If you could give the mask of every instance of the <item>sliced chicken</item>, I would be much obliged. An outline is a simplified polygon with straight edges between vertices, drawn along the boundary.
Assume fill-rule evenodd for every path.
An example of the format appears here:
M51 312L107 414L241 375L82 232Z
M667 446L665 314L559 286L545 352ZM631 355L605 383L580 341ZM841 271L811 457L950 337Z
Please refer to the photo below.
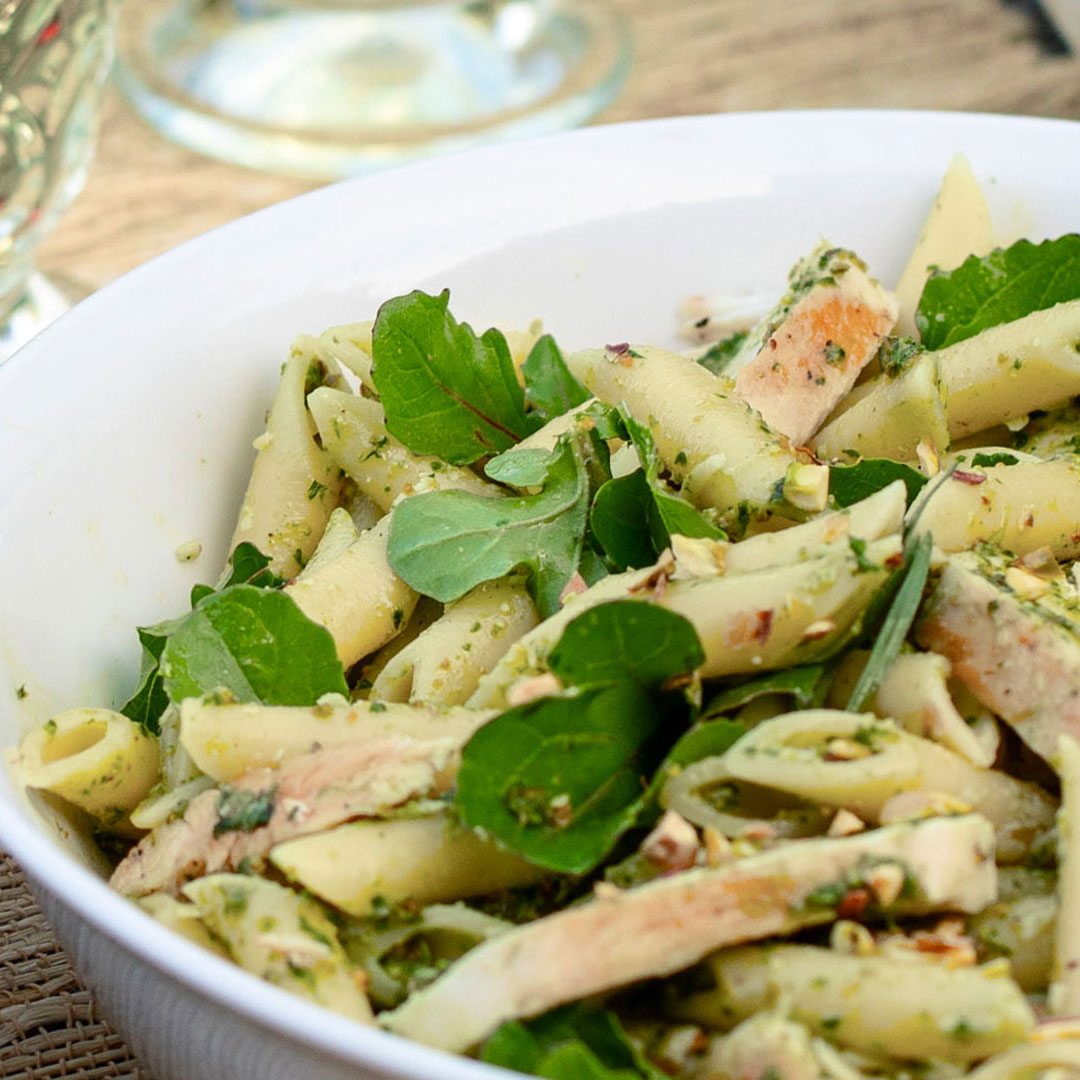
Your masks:
M416 796L435 791L445 783L444 771L451 767L460 745L460 740L424 741L388 738L381 740L330 747L298 757L278 769L261 768L249 772L230 785L204 792L191 801L182 817L154 830L129 852L113 873L110 883L118 892L136 896L159 891L175 894L184 883L206 874L239 868L245 861L258 863L275 843L322 830L355 818L375 816Z
M832 921L850 892L870 895L862 883L862 868L897 862L914 885L913 893L882 907L889 912L945 910L979 911L996 897L992 826L978 814L901 824L842 839L811 839L788 845L714 869L696 869L662 878L623 892L608 885L589 902L531 922L477 947L450 968L445 975L380 1020L391 1031L434 1047L461 1052L476 1044L509 1019L536 1015L558 1005L643 979L682 970L718 948Z

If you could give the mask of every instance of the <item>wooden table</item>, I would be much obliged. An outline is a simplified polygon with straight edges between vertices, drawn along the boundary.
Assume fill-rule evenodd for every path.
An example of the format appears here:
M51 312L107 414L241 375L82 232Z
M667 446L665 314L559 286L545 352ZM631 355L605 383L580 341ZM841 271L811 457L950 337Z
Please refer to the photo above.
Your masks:
M838 106L956 109L1080 118L1080 60L1048 51L1028 8L995 0L615 0L633 24L637 54L632 74L619 100L598 119L602 122L719 111ZM84 295L149 258L215 226L307 189L310 185L215 163L170 145L143 124L114 96L108 101L98 155L84 193L41 252L40 266L75 295ZM0 855L0 1077L146 1078L71 971L12 862Z

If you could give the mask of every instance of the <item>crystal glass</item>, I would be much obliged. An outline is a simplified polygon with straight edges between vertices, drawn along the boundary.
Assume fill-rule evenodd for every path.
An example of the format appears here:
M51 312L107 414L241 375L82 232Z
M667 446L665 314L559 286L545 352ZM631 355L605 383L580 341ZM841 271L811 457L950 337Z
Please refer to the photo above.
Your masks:
M101 95L112 57L113 0L0 0L0 361L66 305L57 291L32 273L35 249L82 187L95 144Z
M608 104L625 78L629 61L629 34L608 0L129 0L123 25L117 79L122 90L154 125L178 142L224 160L266 170L330 179L485 141L546 132L579 124Z

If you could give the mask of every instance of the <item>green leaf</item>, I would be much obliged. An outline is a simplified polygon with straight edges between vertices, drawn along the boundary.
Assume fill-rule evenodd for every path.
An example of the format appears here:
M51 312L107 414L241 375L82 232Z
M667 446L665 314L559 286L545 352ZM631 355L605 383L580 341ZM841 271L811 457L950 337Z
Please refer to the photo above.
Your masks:
M972 256L953 271L933 273L926 283L916 311L916 321L923 345L929 349L939 349L971 337L986 329L1080 297L1080 235L1068 234L1036 245L1024 239L1004 249L997 249L984 257Z
M549 456L542 492L532 495L491 499L458 491L430 492L412 496L396 508L389 533L388 559L395 572L417 591L444 602L456 599L479 583L499 577L522 565L530 570L530 588L544 618L559 610L559 595L578 567L587 517L589 483L581 447L573 439L564 437Z
M609 481L599 488L590 513L590 527L608 558L621 568L635 568L650 565L669 543L672 535L679 534L690 537L723 538L725 534L682 497L671 491L659 475L663 467L650 430L622 408L605 413L597 426L603 430L602 437L618 436L633 444L643 469Z
M831 674L824 664L809 664L766 673L735 686L725 688L710 699L702 715L703 720L714 718L741 707L762 696L772 694L786 694L793 698L798 708L811 708L819 704Z
M602 604L585 611L568 624L548 657L548 666L564 683L581 686L599 683L633 681L647 689L659 689L667 680L694 672L704 661L704 652L694 626L684 617L653 604L632 600L622 600Z
M139 674L133 696L121 709L122 714L138 723L150 734L160 734L160 717L169 704L169 698L160 669L160 661L167 639L182 624L185 615L148 627L138 627L137 632L142 648ZM285 581L269 570L270 559L248 542L241 542L230 556L228 566L217 586L197 585L192 588L190 602L193 609L205 598L231 585L245 583L264 588L278 588Z
M859 711L870 696L875 692L887 670L899 652L918 611L928 574L932 548L932 536L924 532L911 545L905 554L904 562L894 576L895 585L892 600L877 632L866 664L845 706L848 711Z
M664 1080L664 1075L638 1052L626 1035L614 1014L574 1002L527 1021L512 1021L504 1024L492 1034L480 1049L479 1056L482 1061L520 1072L557 1080Z
M334 692L348 696L348 689L330 632L306 617L291 598L282 592L238 584L206 598L172 630L160 657L165 689L173 703L223 688L240 700L285 705L311 705L323 694Z
M521 370L525 380L525 399L543 420L547 421L585 402L592 396L571 373L552 336L545 334L539 338L531 350Z
M589 872L609 853L620 835L634 823L642 804L646 781L660 762L664 751L665 710L634 681L618 684L591 686L561 696L545 697L504 712L477 731L463 749L455 803L461 819L470 827L482 829L536 865L571 875Z
M454 464L466 464L507 449L535 429L525 412L525 403L508 346L501 332L491 329L478 337L468 324L459 324L448 311L449 290L436 297L417 291L387 301L380 307L372 331L372 378L384 406L388 431L416 453L434 455Z
M497 482L516 488L528 488L544 486L551 464L551 452L542 449L524 448L510 451L488 460L484 468L486 475Z
M738 331L727 338L715 343L703 354L698 359L697 363L717 375L723 374L730 363L739 352L748 335L749 331Z
M621 569L646 567L655 562L662 548L656 545L652 523L656 511L653 493L643 470L638 469L628 475L610 480L601 486L594 497L589 519L591 531L607 557Z
M911 467L888 459L871 459L863 460L853 465L830 467L830 495L837 506L847 507L876 493L898 479L904 480L907 490L907 501L909 506L927 482L927 478Z

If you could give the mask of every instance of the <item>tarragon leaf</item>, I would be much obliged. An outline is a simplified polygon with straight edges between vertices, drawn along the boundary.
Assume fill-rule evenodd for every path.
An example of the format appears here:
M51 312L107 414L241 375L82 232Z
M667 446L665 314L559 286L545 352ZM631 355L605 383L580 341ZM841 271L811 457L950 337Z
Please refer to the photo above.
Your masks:
M898 479L903 480L907 489L907 501L909 506L927 482L927 478L910 466L884 458L869 458L852 465L830 466L829 494L838 507L847 507L868 497L883 489Z
M539 338L531 350L521 370L525 380L525 396L527 401L545 422L585 402L592 396L572 374L554 340L550 335L545 334Z
M434 455L454 464L467 464L485 456L508 449L538 426L525 413L525 401L505 337L495 328L478 337L468 324L457 322L448 310L449 290L436 297L417 291L389 300L380 307L372 331L372 378L384 406L388 431L416 453Z
M1080 234L1069 234L1037 244L1025 239L981 257L972 255L953 271L934 271L926 283L916 311L916 321L923 345L929 349L939 349L971 337L986 329L1080 297Z
M587 517L589 483L581 450L572 438L563 438L548 458L543 490L537 494L502 498L489 498L458 491L427 492L408 498L396 508L389 533L388 559L395 572L417 591L444 602L456 599L479 583L497 578L522 565L530 570L530 589L544 618L559 610L559 595L578 567Z
M930 533L923 533L913 541L905 554L904 562L895 575L891 602L877 630L869 657L845 707L849 711L858 712L867 700L876 690L889 667L898 654L919 609L928 574L933 543Z
M664 1074L639 1053L624 1032L614 1014L574 1002L532 1019L505 1023L491 1035L481 1048L479 1055L482 1061L520 1072L556 1080L664 1080Z
M285 705L312 705L325 693L348 694L348 689L330 632L306 617L290 597L278 591L238 584L206 598L171 631L159 661L166 691L172 702L224 688L240 700Z

